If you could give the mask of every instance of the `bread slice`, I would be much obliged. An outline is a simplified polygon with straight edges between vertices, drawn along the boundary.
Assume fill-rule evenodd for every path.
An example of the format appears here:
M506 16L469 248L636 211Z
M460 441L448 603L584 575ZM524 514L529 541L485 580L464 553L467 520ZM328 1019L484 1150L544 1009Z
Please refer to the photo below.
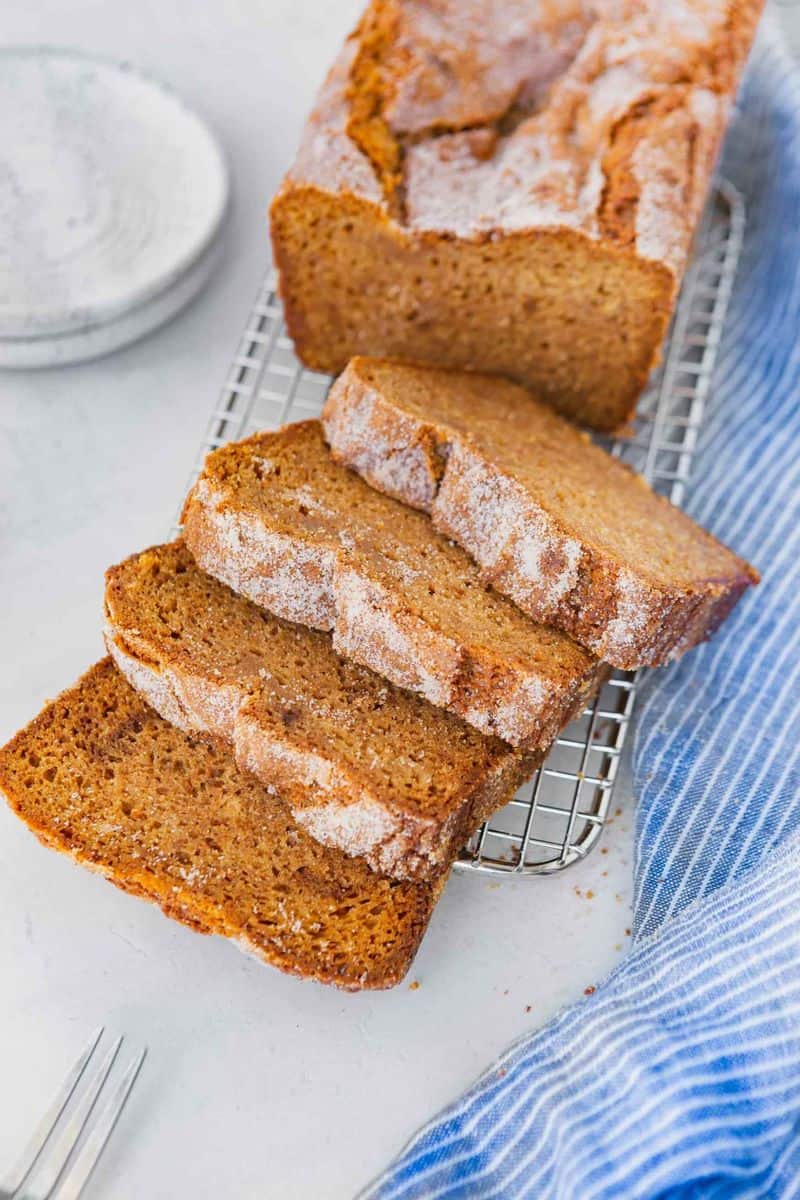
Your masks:
M534 752L544 750L600 681L603 671L597 659L560 632L531 622L519 609L489 588L465 553L434 530L428 517L375 491L355 474L334 462L325 445L319 421L306 421L213 451L184 506L184 538L201 567L234 589L281 616L333 633L336 650L462 717L482 731Z
M434 526L464 547L482 568L484 578L531 616L567 632L601 658L623 669L662 663L712 635L746 588L758 582L758 573L650 487L645 481L520 387L498 378L397 363L386 359L354 358L331 388L322 418L335 460L357 470L374 488L432 514Z
M43 843L66 853L126 891L159 904L167 915L203 933L218 933L284 971L350 990L390 987L403 977L418 947L443 884L399 882L373 873L365 863L323 846L297 826L281 799L235 767L232 757L220 747L185 734L157 715L106 659L94 666L0 751L0 785L12 807Z
M403 878L428 878L448 868L474 828L495 809L504 805L537 764L532 757L478 731L452 715L334 653L330 635L276 618L201 571L181 542L152 548L108 570L106 591L107 645L121 672L162 715L188 732L204 731L233 742L237 764L278 789L297 823L322 842L366 859L374 869Z

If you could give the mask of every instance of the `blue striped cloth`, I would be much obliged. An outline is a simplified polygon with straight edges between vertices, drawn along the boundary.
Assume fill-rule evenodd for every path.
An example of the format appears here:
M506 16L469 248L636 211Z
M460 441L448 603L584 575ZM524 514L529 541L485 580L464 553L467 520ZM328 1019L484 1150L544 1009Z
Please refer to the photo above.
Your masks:
M739 606L717 639L646 681L634 749L635 792L638 798L633 949L623 964L589 997L510 1049L468 1092L432 1121L364 1195L372 1200L448 1197L557 1198L561 1200L800 1196L800 299L800 76L769 29L760 36L740 99L741 110L726 143L724 171L746 196L747 234L688 506L691 514L761 568L764 580Z

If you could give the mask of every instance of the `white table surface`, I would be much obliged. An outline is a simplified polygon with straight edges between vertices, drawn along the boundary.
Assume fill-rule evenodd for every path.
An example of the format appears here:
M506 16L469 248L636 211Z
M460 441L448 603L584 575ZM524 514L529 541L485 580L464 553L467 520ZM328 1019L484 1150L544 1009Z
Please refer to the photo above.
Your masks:
M577 998L621 959L630 919L631 805L624 805L598 853L558 878L500 883L457 874L451 881L407 982L392 992L351 996L290 979L243 956L224 940L199 937L37 844L21 823L0 808L0 1176L91 1029L100 1022L149 1047L150 1055L120 1127L87 1191L90 1196L114 1198L335 1200L351 1197L423 1121L477 1076L507 1044ZM316 85L358 10L358 0L169 0L5 0L2 23L4 41L69 45L128 59L173 84L209 121L227 148L236 195L225 265L202 298L161 332L103 361L45 372L0 373L0 743L101 654L100 605L104 567L165 536L252 298L269 258L265 208L291 155Z

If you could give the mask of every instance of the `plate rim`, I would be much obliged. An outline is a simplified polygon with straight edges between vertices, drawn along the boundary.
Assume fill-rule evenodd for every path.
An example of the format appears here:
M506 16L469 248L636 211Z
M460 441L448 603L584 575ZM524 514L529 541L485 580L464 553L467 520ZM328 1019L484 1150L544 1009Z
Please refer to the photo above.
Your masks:
M71 47L32 43L0 45L0 67L6 59L55 58L74 63L85 63L133 78L150 88L194 125L205 141L219 186L219 201L203 233L165 272L100 309L95 305L71 307L68 319L26 326L19 317L4 322L0 315L0 343L42 342L70 335L79 335L112 323L172 290L181 280L207 253L221 235L231 210L232 198L231 172L228 157L214 130L172 85L125 59Z

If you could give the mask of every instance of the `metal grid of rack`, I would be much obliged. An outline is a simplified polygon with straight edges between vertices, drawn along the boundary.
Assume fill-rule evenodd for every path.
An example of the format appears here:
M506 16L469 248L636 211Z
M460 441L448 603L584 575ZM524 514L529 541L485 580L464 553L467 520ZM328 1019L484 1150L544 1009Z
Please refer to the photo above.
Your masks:
M559 871L584 858L597 843L608 817L620 760L636 696L636 674L615 670L591 706L562 732L542 767L511 803L475 832L455 866L482 873L540 875ZM604 442L612 453L646 476L653 486L679 505L683 501L742 240L745 217L741 198L732 186L721 180L713 191L697 233L693 258L686 274L661 365L640 402L632 436ZM252 432L319 415L331 378L301 367L286 332L271 272L256 299L189 481L193 482L208 451Z

